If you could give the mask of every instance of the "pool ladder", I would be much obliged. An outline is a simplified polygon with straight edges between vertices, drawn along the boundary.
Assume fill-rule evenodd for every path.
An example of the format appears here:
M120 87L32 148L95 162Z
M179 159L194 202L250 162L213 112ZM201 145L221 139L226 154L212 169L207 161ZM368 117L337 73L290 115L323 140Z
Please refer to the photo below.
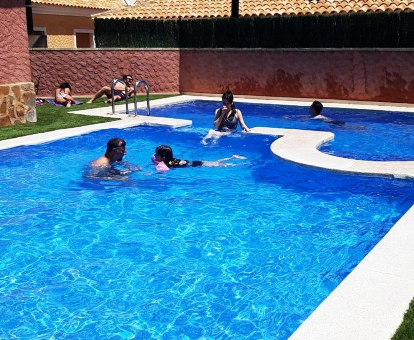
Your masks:
M139 80L135 83L134 88L134 113L132 114L129 113L128 104L129 94L128 96L127 90L127 86L123 79L121 78L116 78L112 81L111 86L111 94L113 99L114 97L115 91L115 87L117 83L122 83L125 87L125 97L126 113L130 116L138 116L137 111L137 93L138 87L142 84L144 87L146 91L147 111L147 116L150 116L149 91L150 92L149 86L146 81L142 80ZM115 103L116 102L112 101L112 114L115 114Z
M150 112L149 93L150 91L149 86L146 81L142 80L138 80L135 84L134 89L134 111L135 111L134 115L137 116L137 90L140 84L141 86L141 83L144 87L146 91L147 112L147 116L150 116Z

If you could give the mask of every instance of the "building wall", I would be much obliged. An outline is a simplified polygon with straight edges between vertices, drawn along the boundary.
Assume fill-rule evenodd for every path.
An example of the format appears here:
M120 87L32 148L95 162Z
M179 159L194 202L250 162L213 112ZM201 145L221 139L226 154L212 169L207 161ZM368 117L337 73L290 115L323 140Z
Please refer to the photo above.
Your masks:
M148 50L106 49L92 50L88 49L64 50L35 49L30 51L33 80L37 89L38 96L52 96L55 90L62 81L70 81L74 95L92 94L105 85L110 85L112 80L125 74L131 74L135 80L142 79L149 83L151 93L179 93L179 50Z
M28 49L28 40L26 16L25 0L0 0L0 34L1 38L0 49L0 126L5 126L26 123L27 121L36 122L35 96L34 86L31 82L31 70L30 57Z
M48 48L75 48L74 39L74 29L83 29L94 30L94 21L89 17L63 16L59 15L33 14L33 23L34 27L46 27L47 38L48 44Z
M124 73L132 73L133 77L147 80L153 92L221 93L230 88L236 95L250 95L261 96L373 101L414 103L414 50L357 50L353 49L329 50L246 50L218 49L214 50L132 49L113 50L100 49L96 50L31 50L33 81L39 88L38 95L49 96L61 81L70 81L73 85L76 94L89 94L95 92L99 87L110 83L113 78Z
M0 0L0 34L1 38L0 61L0 84L9 84L13 83L31 81L31 68L28 47L28 40L25 5L25 0Z
M397 102L414 103L414 66L412 62L414 55L414 50L357 50L353 49L319 50L182 50L180 57L180 92L215 93L221 93L227 89L231 89L234 93L238 94L279 97L292 97L351 100Z

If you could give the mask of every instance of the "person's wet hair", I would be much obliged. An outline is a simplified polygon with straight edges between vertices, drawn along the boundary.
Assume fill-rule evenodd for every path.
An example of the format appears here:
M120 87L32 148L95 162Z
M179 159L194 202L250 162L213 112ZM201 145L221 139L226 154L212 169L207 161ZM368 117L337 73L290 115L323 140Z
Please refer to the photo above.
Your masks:
M161 145L156 148L155 153L157 155L164 158L164 163L168 164L167 163L172 161L173 159L173 152L170 146L166 145Z
M232 92L228 90L224 94L223 92L222 99L223 100L227 100L230 102L228 103L233 103L234 97Z
M122 139L118 138L111 138L107 143L107 147L106 154L110 152L115 148L120 147L124 147L126 146L126 142Z
M235 110L234 97L232 91L228 90L229 91L224 92L222 96L222 100L227 100L231 105L232 112L230 116L229 117L230 120L232 120L234 115L235 115L236 111Z
M323 104L319 101L314 101L311 105L311 109L312 107L317 115L318 115L322 112L323 106Z

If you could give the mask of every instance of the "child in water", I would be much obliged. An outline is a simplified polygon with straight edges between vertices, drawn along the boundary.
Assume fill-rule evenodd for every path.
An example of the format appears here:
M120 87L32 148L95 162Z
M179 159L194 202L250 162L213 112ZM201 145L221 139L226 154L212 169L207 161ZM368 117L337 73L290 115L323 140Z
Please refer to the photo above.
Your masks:
M157 170L161 171L165 171L171 168L196 167L202 166L213 167L224 167L237 165L232 163L226 163L226 161L233 159L246 159L245 157L236 155L226 158L215 161L195 161L181 160L173 157L173 151L171 147L167 145L161 145L156 148L155 153L151 158L153 162L156 166Z

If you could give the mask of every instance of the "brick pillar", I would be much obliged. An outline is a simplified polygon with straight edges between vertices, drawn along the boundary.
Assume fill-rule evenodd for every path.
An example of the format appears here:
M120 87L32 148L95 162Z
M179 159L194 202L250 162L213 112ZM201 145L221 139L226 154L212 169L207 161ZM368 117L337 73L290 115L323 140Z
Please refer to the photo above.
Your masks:
M25 0L0 0L0 34L2 38L0 57L0 126L5 126L25 123L28 121L36 121L35 94L34 85L31 81L31 69L28 42Z

